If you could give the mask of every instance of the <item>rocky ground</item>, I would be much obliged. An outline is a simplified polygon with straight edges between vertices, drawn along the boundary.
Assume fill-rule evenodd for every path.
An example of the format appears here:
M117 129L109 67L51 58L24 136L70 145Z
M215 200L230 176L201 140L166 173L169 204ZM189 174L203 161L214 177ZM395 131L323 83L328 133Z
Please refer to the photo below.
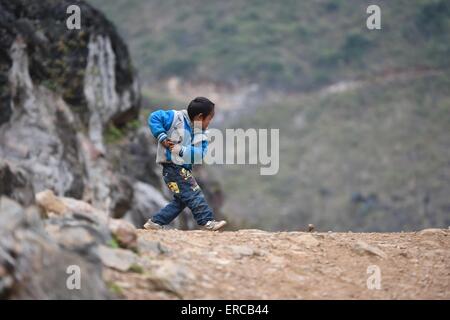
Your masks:
M216 232L167 230L161 231L138 231L143 267L142 273L124 273L108 270L106 276L117 285L117 289L126 299L172 299L176 298L191 299L450 299L450 230L428 229L417 233L344 233L268 232L257 230L241 230L233 232ZM380 289L368 290L367 282L374 272L368 266L378 266L381 274ZM165 280L155 286L154 273Z
M124 219L116 219L87 203L76 199L56 196L52 191L46 190L35 195L35 204L25 208L12 199L5 196L0 197L0 298L17 299L253 299L450 299L450 229L427 229L413 233L268 232L252 229L222 232L167 230L149 231L136 228ZM74 266L79 269L79 287L74 291L72 273Z

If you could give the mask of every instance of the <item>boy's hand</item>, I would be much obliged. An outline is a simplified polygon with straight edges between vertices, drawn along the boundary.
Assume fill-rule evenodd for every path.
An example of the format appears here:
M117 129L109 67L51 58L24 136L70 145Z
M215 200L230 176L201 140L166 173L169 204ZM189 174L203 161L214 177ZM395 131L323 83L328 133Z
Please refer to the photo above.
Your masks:
M180 144L172 144L174 145L170 146L170 150L171 152L176 154L179 155L182 147L181 146Z
M172 149L172 148L174 144L174 142L169 139L165 139L165 140L160 143L166 148L171 149Z

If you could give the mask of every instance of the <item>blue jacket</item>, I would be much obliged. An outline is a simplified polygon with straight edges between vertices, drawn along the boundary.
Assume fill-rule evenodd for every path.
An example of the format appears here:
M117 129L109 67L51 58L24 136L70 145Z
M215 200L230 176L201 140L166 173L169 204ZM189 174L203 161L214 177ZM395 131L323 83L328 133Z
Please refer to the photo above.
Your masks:
M149 115L148 120L149 127L153 135L158 141L158 146L157 163L163 163L172 162L181 165L191 171L193 164L204 158L207 151L208 143L207 135L205 129L200 132L196 131L194 136L193 125L188 115L186 110L176 111L178 110L157 110ZM181 144L181 148L178 154L172 153L160 143L168 138L177 143ZM179 132L183 132L183 134L176 134Z

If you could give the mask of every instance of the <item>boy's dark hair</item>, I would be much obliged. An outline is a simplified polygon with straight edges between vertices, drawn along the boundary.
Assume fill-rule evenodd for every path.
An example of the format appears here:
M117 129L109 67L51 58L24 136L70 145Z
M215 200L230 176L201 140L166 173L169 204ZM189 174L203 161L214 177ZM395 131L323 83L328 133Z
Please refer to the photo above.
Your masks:
M204 97L197 97L193 100L192 100L188 106L187 110L189 117L191 120L197 115L201 113L205 117L209 115L214 109L215 104L211 101L208 99Z

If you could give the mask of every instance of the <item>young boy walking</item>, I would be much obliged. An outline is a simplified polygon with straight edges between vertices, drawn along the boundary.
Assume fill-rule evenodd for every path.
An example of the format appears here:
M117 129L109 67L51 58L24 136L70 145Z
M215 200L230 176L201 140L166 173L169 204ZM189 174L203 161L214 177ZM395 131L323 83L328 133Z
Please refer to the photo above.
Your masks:
M148 119L148 124L153 135L158 141L157 155L156 162L163 165L163 179L173 195L172 201L158 212L144 224L144 229L161 229L177 217L186 206L190 209L196 221L204 230L215 231L226 225L226 221L215 221L210 207L206 201L204 195L192 174L192 165L201 162L206 153L208 143L206 131L210 122L214 116L214 103L203 97L198 97L190 102L187 110L159 110L151 113Z

